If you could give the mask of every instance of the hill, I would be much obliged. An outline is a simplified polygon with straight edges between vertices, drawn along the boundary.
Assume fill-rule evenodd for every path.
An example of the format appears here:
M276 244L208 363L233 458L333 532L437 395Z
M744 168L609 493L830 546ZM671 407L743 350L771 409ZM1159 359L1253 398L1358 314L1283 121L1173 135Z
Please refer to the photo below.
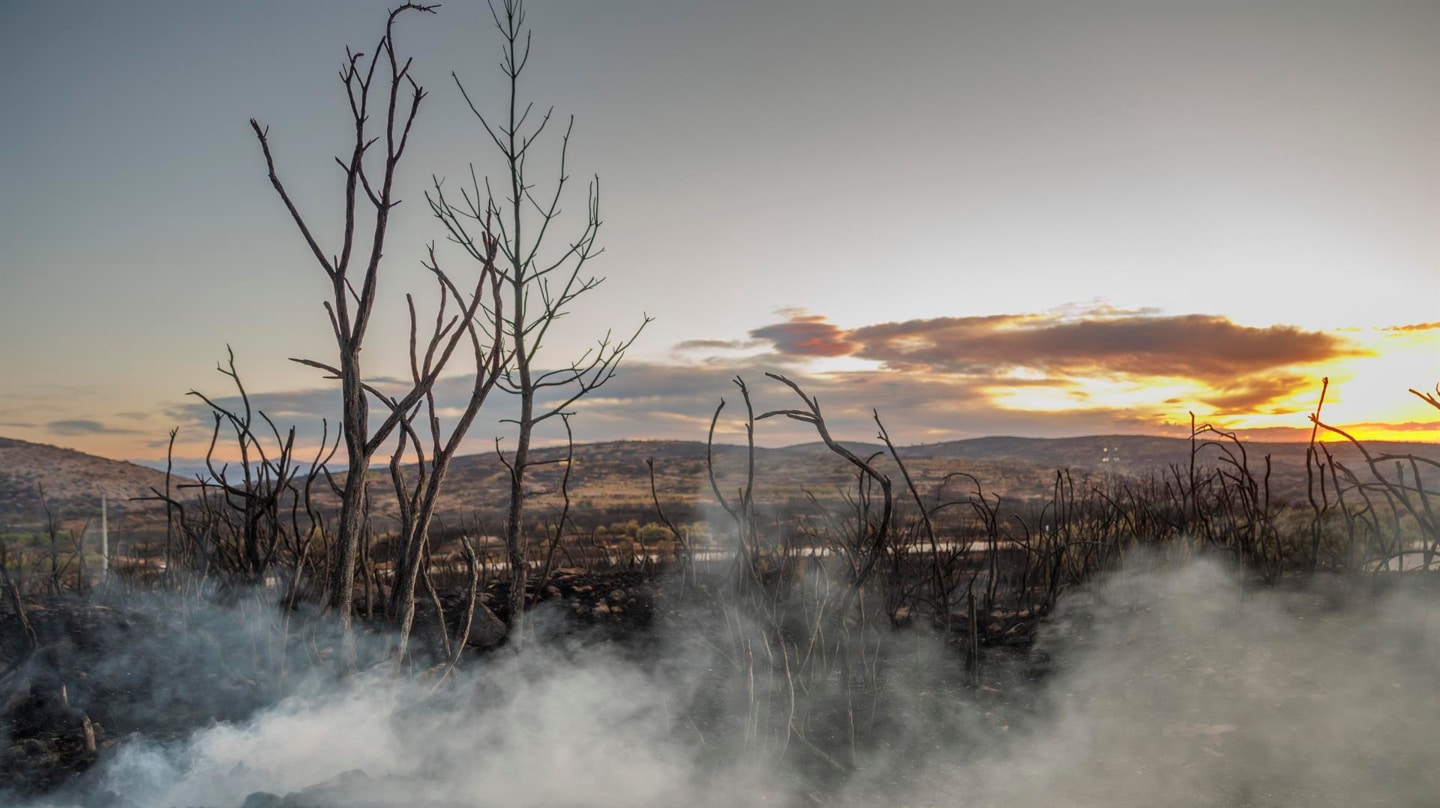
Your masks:
M1077 481L1097 475L1120 474L1141 477L1189 469L1190 440L1130 434L1055 439L991 437L898 448L912 477L927 495L954 471L975 476L988 494L1012 499L1049 496L1057 470L1069 470ZM654 460L656 491L674 519L695 519L715 500L706 466L706 445L699 441L624 440L576 445L568 483L572 517L580 528L618 521L655 519L647 460ZM113 513L128 511L137 519L164 517L157 504L127 501L164 486L165 473L133 463L109 460L66 449L0 438L0 518L13 524L36 523L43 519L37 485L43 485L53 506L91 513L102 489L110 497ZM755 450L755 491L761 506L801 505L811 494L825 501L854 485L855 470L819 442ZM480 528L496 531L508 497L508 470L492 451L457 458L452 464L440 508L441 519L451 525L478 522ZM1283 501L1302 502L1306 492L1305 443L1244 443L1251 470L1259 478L1265 474L1265 457L1270 456L1272 494ZM566 470L563 447L537 449L529 487L534 515L557 514L563 503L561 484ZM716 485L731 499L745 483L746 451L741 445L714 446ZM1440 444L1378 442L1366 445L1373 455L1415 455L1440 461ZM372 494L378 517L397 511L386 468L376 467ZM1353 445L1326 443L1337 460L1363 474L1363 459ZM1223 460L1214 446L1202 449L1198 463L1211 466ZM883 450L878 444L845 443L863 457ZM875 462L898 483L899 475L887 455ZM974 491L969 478L951 482L953 492ZM1426 471L1428 490L1440 488L1434 469Z
M926 458L982 461L988 463L1037 465L1050 469L1068 469L1078 473L1117 473L1141 477L1177 468L1188 469L1191 450L1190 439L1134 435L1110 435L1052 439L994 437L943 443L903 450ZM1305 496L1307 443L1241 441L1244 457L1256 479L1263 477L1269 457L1272 494L1293 500ZM1364 443L1372 458L1412 455L1440 462L1440 444L1377 441ZM1327 439L1321 446L1337 461L1363 478L1368 477L1363 454L1351 443ZM1205 441L1210 435L1199 438L1198 464L1209 465L1224 461L1221 446L1238 455L1237 447L1225 440ZM1422 466L1429 490L1435 490L1440 474Z
M102 492L109 499L112 514L137 511L155 506L144 503L131 502L133 498L149 495L151 486L164 490L165 473L129 462L111 460L68 449L0 437L0 519L12 526L43 522L44 517L40 491L41 486L55 514L97 513Z
M1189 439L1128 435L1051 439L993 437L898 448L912 478L927 498L953 472L973 475L988 496L1010 499L1045 498L1052 493L1056 470L1068 470L1077 483L1113 474L1141 477L1188 472L1191 448ZM673 519L698 519L714 501L703 442L629 440L577 445L568 483L572 517L581 528L634 519L642 522L655 520L647 460L654 459L656 493ZM764 507L807 506L808 496L834 502L855 484L855 469L819 442L755 450L755 488L757 503ZM442 513L495 530L508 496L508 471L492 452L455 459L441 507ZM1262 482L1270 456L1270 491L1276 502L1303 503L1307 491L1306 443L1243 443L1250 470ZM563 449L540 449L530 482L532 514L557 514L562 505ZM725 496L734 501L745 482L745 447L719 444L714 449L716 483ZM1414 454L1440 461L1440 447L1429 443L1367 443L1373 456ZM899 484L899 473L879 444L844 443L861 457L881 453L875 463ZM1349 444L1326 443L1336 459L1366 478L1362 455ZM1213 466L1226 461L1217 447L1200 445L1197 466ZM394 511L394 498L383 485L376 488L376 506L381 513ZM974 490L974 480L963 478L950 481L946 494L962 496ZM1440 489L1440 472L1427 471L1427 489Z

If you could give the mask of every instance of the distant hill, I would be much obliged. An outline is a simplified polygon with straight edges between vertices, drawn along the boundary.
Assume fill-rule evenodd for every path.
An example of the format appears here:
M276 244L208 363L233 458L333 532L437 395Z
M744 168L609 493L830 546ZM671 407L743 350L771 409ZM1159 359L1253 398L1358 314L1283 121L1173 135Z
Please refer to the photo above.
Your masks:
M1136 435L1107 435L1046 439L1011 437L989 437L899 448L902 459L919 458L943 466L969 462L1005 473L1024 468L1043 469L1053 475L1054 470L1067 469L1074 475L1119 474L1140 477L1173 473L1173 469L1189 470L1191 439ZM1307 487L1306 455L1309 443L1242 441L1240 448L1211 434L1197 438L1197 466L1212 466L1227 461L1220 447L1246 462L1254 476L1262 483L1269 457L1271 495L1293 501L1304 498ZM1412 455L1440 463L1440 444L1375 441L1363 444L1373 458ZM1321 445L1337 462L1351 469L1363 479L1369 479L1363 454L1353 445L1344 441L1327 440ZM1420 465L1429 491L1440 490L1440 469ZM1394 476L1393 462L1382 465L1386 475Z
M103 492L111 504L112 514L155 506L130 502L131 498L149 495L151 485L164 490L165 473L129 462L111 460L68 449L0 437L0 520L13 524L31 524L41 522L44 518L39 486L43 486L46 497L57 516L85 511L98 512L99 500Z
M1111 474L1141 477L1168 474L1173 467L1188 472L1191 448L1189 439L1128 435L1051 439L993 437L897 448L913 479L926 497L952 472L964 472L979 480L988 496L999 495L1008 499L1050 496L1057 470L1068 470L1076 482ZM705 463L706 447L703 442L625 440L576 446L569 482L572 516L580 524L628 519L655 520L646 459L654 458L657 493L674 518L700 518L700 510L715 501ZM802 505L810 494L832 502L855 484L856 470L819 442L755 450L755 495L760 505ZM508 472L493 452L457 458L452 465L441 511L466 520L479 519L494 529L508 496ZM1243 448L1252 473L1263 482L1269 454L1271 495L1278 501L1302 502L1306 493L1305 443L1245 443ZM562 449L551 447L539 451L529 485L534 513L557 513L561 505ZM723 495L733 501L745 480L745 447L719 444L714 449L717 483ZM1375 442L1366 445L1374 456L1412 454L1440 462L1440 444ZM1326 443L1336 459L1365 477L1362 455L1349 444ZM1216 447L1201 447L1196 465L1213 466L1224 461ZM884 450L879 444L842 442L862 458ZM382 513L394 508L393 495L376 486L376 505ZM900 477L888 455L881 453L875 463L899 485ZM964 479L949 482L950 494L974 491L974 482ZM1440 472L1427 471L1427 489L1440 491Z
M1189 439L1128 435L1052 439L991 437L898 448L912 477L926 495L953 471L974 475L989 496L1020 498L1049 496L1057 470L1068 469L1076 479L1107 474L1146 476L1189 467ZM572 517L580 527L620 520L654 521L647 459L654 459L657 493L674 518L695 519L715 501L706 467L706 444L698 441L628 440L576 445L569 483ZM126 501L164 487L165 473L132 463L108 460L65 449L0 438L0 519L12 523L37 523L42 517L36 483L43 484L52 504L89 511L103 490L117 509L164 518L157 504ZM756 450L756 497L761 505L803 504L810 494L829 501L854 485L855 469L818 442ZM496 532L508 495L508 471L492 451L457 458L451 466L439 513L448 525L479 520L482 528ZM1253 474L1264 475L1266 454L1270 455L1272 495L1298 502L1305 496L1305 443L1244 443ZM533 515L556 514L562 503L563 447L537 449L530 484ZM716 481L723 495L732 500L745 481L745 446L718 445L714 448ZM1440 461L1440 444L1367 442L1371 454L1415 455ZM378 517L397 510L386 470L377 467L372 494ZM1362 473L1363 457L1349 444L1327 443L1337 460ZM844 443L862 457L883 450L877 443ZM1200 453L1200 465L1220 463L1220 454L1212 447ZM887 456L876 461L899 484L899 475ZM1440 474L1427 470L1427 489L1440 491ZM951 481L952 492L973 491L973 481Z

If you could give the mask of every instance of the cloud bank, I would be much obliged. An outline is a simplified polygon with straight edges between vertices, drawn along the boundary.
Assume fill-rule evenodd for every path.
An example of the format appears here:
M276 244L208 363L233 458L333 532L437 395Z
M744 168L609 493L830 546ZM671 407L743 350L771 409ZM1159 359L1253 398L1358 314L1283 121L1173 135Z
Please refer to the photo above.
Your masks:
M1287 325L1252 327L1209 314L1164 315L1148 309L1118 309L1092 303L1043 312L910 320L843 328L823 316L798 309L780 310L780 320L751 330L742 338L697 338L674 345L669 360L626 360L611 383L573 406L576 439L585 442L635 438L703 440L721 398L737 404L736 376L746 379L759 411L795 405L790 392L765 378L767 371L786 374L819 398L833 429L852 440L873 439L876 409L901 444L995 435L1058 437L1091 434L1187 434L1190 414L1221 427L1294 440L1306 439L1321 376L1343 374L1347 363L1372 361L1377 350L1350 333L1310 331ZM339 397L334 387L252 393L251 402L281 425L296 424L301 443L316 444L325 418L333 430ZM485 451L513 431L502 420L515 417L515 400L497 392L475 423L467 451ZM208 436L214 421L204 404L190 398L167 412L192 449ZM471 388L466 378L442 378L435 391L442 419L461 408ZM756 432L759 443L774 446L814 439L801 424L770 422ZM1440 433L1440 424L1423 412L1406 412L1393 423L1412 425L1387 431L1427 437ZM1432 322L1394 327L1384 339L1414 341L1435 333ZM720 440L740 440L744 433L731 405L717 426ZM371 382L390 393L400 391L396 380L377 376ZM1350 420L1385 432L1386 424L1373 416ZM541 439L558 442L564 435L557 430ZM156 435L151 450L165 446L161 435ZM239 401L220 397L220 404L234 407ZM1401 385L1392 399L1408 399Z

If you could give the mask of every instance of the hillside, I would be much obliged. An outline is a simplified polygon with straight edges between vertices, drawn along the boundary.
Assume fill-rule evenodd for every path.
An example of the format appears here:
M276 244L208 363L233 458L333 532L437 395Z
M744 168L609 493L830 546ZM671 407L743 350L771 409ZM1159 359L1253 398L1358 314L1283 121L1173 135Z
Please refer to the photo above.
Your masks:
M1068 468L1074 472L1117 473L1138 476L1164 472L1175 467L1188 470L1191 447L1190 439L1131 435L1114 435L1051 439L995 437L943 443L903 450L901 455L911 453L928 458L977 461L1004 465L1017 464L1036 465L1050 469ZM1305 496L1307 443L1257 442L1242 442L1246 461L1257 478L1264 476L1266 456L1270 457L1272 494L1293 500ZM1412 455L1440 462L1440 445L1410 442L1376 442L1364 444L1374 458L1390 455ZM1363 477L1367 476L1363 454L1347 441L1326 440L1322 445L1336 461ZM1201 465L1221 462L1222 454L1218 446L1201 446L1199 460ZM1422 466L1430 491L1440 484L1440 473ZM1233 453L1235 446L1227 441L1217 441ZM1387 463L1386 474L1394 472Z
M44 518L39 487L43 486L45 495L56 515L98 511L98 502L102 493L109 498L112 516L118 512L132 512L154 506L129 501L133 498L149 495L151 486L164 490L165 473L129 462L111 460L68 449L0 437L0 520L12 525L40 523Z
M899 448L902 457L921 491L928 494L949 474L959 471L979 479L987 495L1020 498L1049 496L1057 469L1069 469L1077 480L1112 473L1141 476L1188 468L1191 443L1185 439L1129 435L1051 439L992 437ZM672 518L700 519L704 508L715 502L705 465L706 445L698 441L627 440L577 445L568 483L573 518L580 529L619 520L654 521L647 459L654 459L657 492ZM42 484L54 507L91 513L102 489L111 498L113 515L127 510L136 519L163 518L163 510L153 504L127 501L164 486L165 473L132 463L108 460L65 449L0 438L0 518L12 524L37 523L43 518L36 484ZM854 485L855 470L818 442L785 447L756 449L756 497L762 507L801 504L810 493L826 501ZM440 508L441 519L451 525L478 520L485 529L496 530L508 496L508 471L492 451L457 458L452 465ZM1271 494L1296 503L1305 497L1305 443L1245 443L1250 466L1257 479L1265 473L1264 457L1271 455ZM562 504L563 448L538 449L530 485L534 515L555 514ZM714 448L717 481L722 493L731 499L745 482L745 448L722 444ZM1372 454L1412 454L1440 461L1440 445L1415 443L1367 443ZM377 466L372 494L378 516L397 510L387 469ZM1349 444L1328 443L1337 460L1362 473L1363 457ZM863 457L883 447L859 442L846 444ZM1201 465L1219 463L1220 454L1211 446L1200 454ZM975 484L967 479L951 483L951 493L971 492ZM876 462L898 482L900 476L887 456ZM1427 473L1427 488L1440 488L1433 470Z

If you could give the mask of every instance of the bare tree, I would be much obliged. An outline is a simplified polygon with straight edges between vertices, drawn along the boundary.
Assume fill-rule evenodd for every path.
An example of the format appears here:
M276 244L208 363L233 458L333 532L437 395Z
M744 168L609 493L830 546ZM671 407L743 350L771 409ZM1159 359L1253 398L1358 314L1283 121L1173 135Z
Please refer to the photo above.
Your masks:
M325 303L338 349L338 361L333 365L312 360L294 360L326 371L341 382L343 406L341 425L349 465L343 488L337 552L333 558L330 605L339 614L345 645L345 659L354 664L354 651L351 627L357 559L367 517L366 475L373 457L420 402L426 399L458 343L469 331L469 323L461 324L432 345L433 355L405 395L386 399L364 382L360 354L374 306L391 211L401 202L395 195L395 181L420 104L427 94L410 74L411 60L398 58L394 44L395 20L407 11L434 13L435 6L408 3L390 12L383 35L370 55L347 50L347 63L340 73L349 104L354 134L348 159L335 158L344 173L343 233L339 254L327 256L277 174L267 131L253 118L250 122L263 152L271 182L315 258L331 283L331 297ZM375 424L370 424L368 395L380 398L389 412ZM469 317L480 307L478 300L466 301L456 294ZM362 236L361 213L368 207L368 233ZM451 285L435 268L443 288ZM477 283L477 297L485 286ZM382 121L376 134L376 116Z
M493 20L503 39L501 66L508 88L507 108L498 121L481 113L456 74L451 74L470 108L500 154L504 165L502 197L498 198L488 179L482 188L472 165L470 188L462 188L462 202L452 204L438 178L428 199L435 215L446 225L452 239L478 261L486 261L484 248L469 232L476 225L494 220L498 240L500 273L510 311L496 321L511 356L498 386L519 398L516 443L508 458L501 453L510 475L510 503L504 527L510 574L509 610L511 639L523 638L523 617L528 569L526 526L526 477L534 463L530 454L535 427L567 413L572 404L611 380L620 360L649 320L648 316L628 338L617 339L607 332L593 347L571 361L547 366L540 357L550 329L578 298L604 281L588 272L588 263L603 251L596 243L600 225L598 176L589 185L584 221L575 237L559 248L551 248L551 228L561 217L561 201L569 181L565 159L574 118L570 118L560 142L557 177L549 191L539 191L527 171L527 159L553 116L550 108L536 120L530 118L535 106L521 100L519 79L531 55L531 36L525 25L524 0L502 0L490 4Z
M234 568L241 572L247 582L253 585L262 581L280 546L285 527L285 500L288 496L293 503L297 497L296 476L299 471L294 454L295 428L291 426L284 437L271 418L262 411L254 411L235 364L234 351L227 346L228 366L217 366L218 371L233 380L240 404L232 409L195 390L188 393L201 399L212 410L213 432L205 463L211 479L221 493L229 510L240 520ZM223 424L233 431L239 454L239 482L230 481L228 463L217 467L214 455ZM268 452L256 432L256 415L265 423L274 439L275 448Z
M432 244L425 266L434 273L440 288L440 304L428 342L421 352L414 300L409 298L410 332L410 368L413 385L420 387L431 374L431 365L448 355L457 340L467 336L473 352L474 373L468 399L448 434L442 428L434 391L428 385L424 396L401 421L402 430L389 466L401 513L400 550L389 612L399 628L397 659L404 659L414 619L416 584L422 575L428 575L429 530L448 469L466 434L502 374L505 361L498 323L503 317L503 302L500 296L500 281L495 264L497 241L486 230L482 238L482 267L468 302L441 268ZM422 410L429 439L429 460L424 442L414 423ZM460 313L445 320L445 308L452 298L462 306ZM407 475L403 463L408 448L416 460L413 473ZM489 329L480 327L481 307L489 307ZM471 623L476 602L472 596L466 626ZM397 400L381 398L391 408L399 407ZM452 664L458 659L458 650L450 655Z

